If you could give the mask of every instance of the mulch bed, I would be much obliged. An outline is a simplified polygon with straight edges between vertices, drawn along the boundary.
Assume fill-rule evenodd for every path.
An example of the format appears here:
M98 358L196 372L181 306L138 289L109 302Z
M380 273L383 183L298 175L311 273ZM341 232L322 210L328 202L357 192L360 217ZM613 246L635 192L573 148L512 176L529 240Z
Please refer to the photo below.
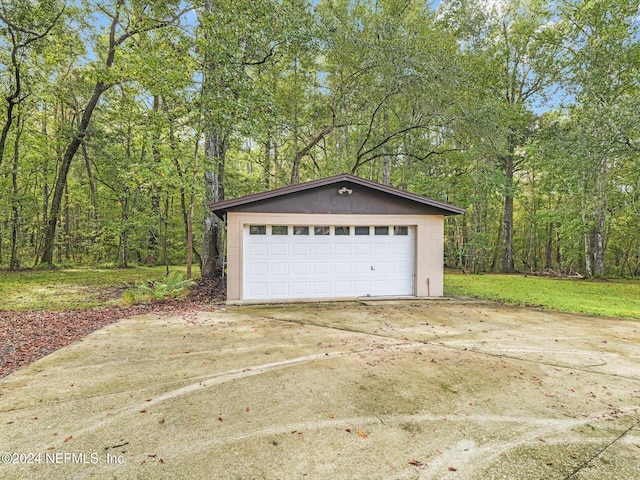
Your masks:
M214 310L220 306L215 303L226 299L226 289L222 278L200 279L192 288L189 295L183 300L136 305L127 307L114 306L77 310L53 311L16 311L6 310L0 311L0 378L49 354L80 339L85 336L109 324L130 316L149 313L161 313L169 315L188 315L197 311Z

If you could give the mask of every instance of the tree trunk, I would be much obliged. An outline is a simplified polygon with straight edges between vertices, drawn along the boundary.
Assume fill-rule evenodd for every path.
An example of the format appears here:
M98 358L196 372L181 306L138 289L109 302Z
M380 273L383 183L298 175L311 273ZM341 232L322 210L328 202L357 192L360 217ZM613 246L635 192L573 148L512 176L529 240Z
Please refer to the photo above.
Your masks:
M336 152L337 156L338 170L340 171L342 170L343 160L343 138L342 131L339 131L336 137Z
M208 169L205 173L205 208L204 233L202 253L202 264L201 273L203 277L214 277L222 268L222 261L220 257L222 237L218 218L208 208L208 204L224 200L224 173L227 147L226 138L221 136L215 129L206 133L205 144L205 155L208 165Z
M157 264L157 250L159 242L158 228L162 221L160 207L160 198L161 190L155 182L151 185L151 206L153 217L158 223L158 225L154 225L150 228L149 233L147 255L144 263L150 266ZM158 124L159 111L160 103L160 99L158 95L154 95L152 106L153 130L151 136L151 147L153 159L158 169L161 163L160 142L160 128Z
M14 119L13 110L15 106L18 103L13 96L12 94L11 96L4 97L7 102L6 115L6 119L1 132L0 137L0 165L1 167L4 154L5 146L8 134ZM18 92L19 95L19 89Z
M294 82L294 89L295 95L294 102L293 123L292 127L294 150L294 156L290 183L295 184L299 183L299 170L301 157L299 150L299 108L297 91L298 69L298 59L297 56L294 60L293 68Z
M92 96L83 114L81 122L74 137L66 148L58 174L51 206L48 217L48 221L45 233L44 247L41 259L41 263L47 265L53 265L53 257L54 243L62 199L71 163L86 135L89 123L94 110L103 92L110 87L99 81L96 85Z
M13 109L20 103L21 85L21 77L20 62L18 58L18 52L19 48L12 30L10 30L13 42L13 46L11 54L12 65L14 70L15 82L13 92L5 97L7 104L5 121L0 136L0 166L2 165L7 138L14 119Z
M385 185L390 185L391 163L391 159L388 153L388 146L389 145L385 144L384 149L383 163L382 182ZM385 136L388 136L389 132L389 120L388 111L385 107L383 117L385 132Z
M18 248L19 218L20 208L19 193L17 180L18 176L20 138L23 129L20 112L17 118L18 131L17 129L14 145L13 162L11 175L12 181L12 199L11 203L12 207L11 250L10 262L9 266L11 270L17 270L20 266L19 258L17 254Z
M585 236L585 268L587 275L591 276L595 274L594 265L595 236L595 232L593 228L589 229Z
M166 114L168 122L169 142L172 154L172 161L176 170L179 180L180 202L184 228L185 240L186 243L189 236L188 232L189 214L187 206L184 175L180 162L179 156L178 145L175 135L174 119L167 105L165 97L163 95L162 100L163 108ZM203 264L200 255L195 246L192 246L192 251L198 263Z
M509 151L504 160L505 164L505 185L504 206L503 229L502 235L503 239L502 273L510 273L514 271L513 246L513 213L514 191L514 159L515 147L513 138L513 134L509 133L508 146Z
M390 185L390 175L391 171L390 166L390 156L388 155L384 155L383 158L382 184L386 185Z
M203 244L201 258L201 274L203 278L214 277L223 267L223 261L220 257L222 237L218 218L207 208L210 203L224 200L224 191L227 138L226 132L221 129L221 125L210 124L206 126L205 137L205 169L204 173L205 189L205 214L203 232ZM224 81L216 81L216 59L207 51L204 58L203 73L203 96L215 94L214 88L224 88ZM215 6L213 0L204 0L204 11L211 16L215 15ZM215 41L215 39L206 38L207 43Z
M40 263L47 265L53 265L53 257L54 243L63 193L71 163L80 146L86 137L89 122L101 96L110 86L99 79L95 85L92 95L83 113L82 118L75 134L65 150L57 178L52 202L45 232L44 246ZM118 42L115 37L117 26L119 22L119 8L123 2L119 0L117 4L116 14L113 18L110 26L109 45L105 66L109 69L113 64L117 45L129 37L124 37Z
M192 276L193 252L193 226L194 206L194 202L192 198L190 201L188 214L187 235L187 261L186 278L191 280Z
M496 272L498 267L498 263L502 245L502 235L504 230L502 227L497 229L497 237L493 251L492 261L490 269L491 272Z
M194 248L193 245L193 223L194 219L195 197L193 190L192 189L189 198L189 207L187 219L187 267L186 276L188 279L192 278L192 269ZM194 154L194 157L192 173L192 181L194 185L197 181L198 169L198 162L199 142L196 142ZM208 276L212 276L213 274L208 272ZM204 274L202 274L203 278Z
M597 224L594 241L594 274L600 276L605 275L605 241L606 219L607 199L606 195L607 173L607 163L606 158L603 158L600 165L600 171L598 177L598 201Z
M97 224L99 219L98 208L98 198L97 189L92 169L87 147L86 142L82 142L82 149L84 161L89 183L91 203L92 203L92 213L93 219Z
M263 179L264 185L267 190L270 188L271 166L271 139L269 136L265 142L264 168L263 173Z
M165 199L164 217L163 226L163 236L162 243L163 259L165 267L166 275L169 276L169 269L168 246L168 229L169 221L168 223L169 211L169 195L167 192Z
M547 222L547 236L545 248L545 269L552 269L553 242L553 238L554 228L553 222Z
M121 255L122 253L120 264L121 268L128 268L128 260L129 252L128 239L129 227L128 223L129 219L129 199L128 192L125 192L125 196L122 202L121 225L121 236L120 240L121 248Z
M537 215L535 176L535 171L532 170L530 175L531 197L531 210L529 216L529 233L527 253L526 256L529 263L529 267L533 266L533 270L537 271L538 267L538 246L537 223L536 213Z
M63 193L71 163L87 134L89 123L102 94L113 85L100 80L95 83L92 95L84 111L79 125L72 139L66 148L58 174L46 229L41 264L53 265L53 258L54 242ZM151 27L140 29L131 28L117 38L116 34L120 21L121 8L125 8L125 0L115 0L115 12L110 23L106 57L104 66L107 71L111 71L114 61L117 48L134 35L173 23L180 15L169 20L158 21Z
M69 260L71 256L71 234L70 213L69 200L68 183L66 183L64 189L64 229L65 251L65 260Z

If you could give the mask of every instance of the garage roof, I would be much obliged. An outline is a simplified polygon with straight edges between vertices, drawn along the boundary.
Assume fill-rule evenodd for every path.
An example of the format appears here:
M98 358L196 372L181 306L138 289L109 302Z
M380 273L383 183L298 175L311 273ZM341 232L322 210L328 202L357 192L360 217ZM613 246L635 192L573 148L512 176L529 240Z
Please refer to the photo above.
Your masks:
M334 176L289 186L210 204L211 211L222 219L227 211L302 213L359 213L404 214L414 213L433 214L448 216L465 213L465 209L358 177L350 174L341 174ZM349 201L341 200L348 197ZM346 188L340 193L342 187Z

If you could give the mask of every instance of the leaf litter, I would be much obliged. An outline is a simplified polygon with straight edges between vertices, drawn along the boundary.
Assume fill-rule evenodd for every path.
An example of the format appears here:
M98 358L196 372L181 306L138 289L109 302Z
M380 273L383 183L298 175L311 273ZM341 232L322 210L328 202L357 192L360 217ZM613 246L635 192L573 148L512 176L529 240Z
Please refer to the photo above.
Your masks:
M201 279L191 289L190 293L185 299L177 301L169 301L129 306L113 306L73 310L51 311L26 311L0 310L0 379L5 376L83 338L93 332L124 318L149 313L190 316L202 311L213 310L220 308L213 302L226 298L224 281L218 278L212 279Z

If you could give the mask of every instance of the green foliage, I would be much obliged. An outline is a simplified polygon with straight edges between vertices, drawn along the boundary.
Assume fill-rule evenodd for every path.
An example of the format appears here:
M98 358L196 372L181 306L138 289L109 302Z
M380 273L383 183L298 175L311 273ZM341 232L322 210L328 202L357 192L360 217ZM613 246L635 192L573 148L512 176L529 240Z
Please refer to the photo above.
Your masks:
M617 280L602 281L564 278L548 278L527 276L485 274L481 275L465 275L447 272L445 276L445 294L449 295L482 298L503 302L509 305L541 307L560 311L632 318L640 319L640 282Z
M637 114L640 99L637 1L444 0L434 8L427 2L345 0L293 1L264 0L178 1L84 1L67 3L58 0L6 3L0 22L0 119L12 119L0 165L0 266L8 266L13 257L23 267L33 267L42 253L60 163L99 79L107 83L67 176L58 219L53 262L58 265L152 265L185 263L190 205L194 205L193 233L196 264L202 247L206 196L205 173L214 171L224 157L220 186L228 198L347 171L467 208L466 215L446 219L446 263L475 273L501 269L506 198L513 198L513 253L515 270L552 270L627 277L640 275L640 147ZM11 49L52 24L45 38L20 47L16 59L22 75L19 103L9 115L10 99L17 82ZM110 23L117 16L113 62L107 66ZM213 161L206 140L215 137L226 150ZM507 169L508 160L515 162L513 176Z
M123 300L127 303L132 303L179 299L188 293L188 288L196 283L191 279L185 279L183 274L176 272L172 272L162 280L138 285L137 287L126 290L123 294Z

